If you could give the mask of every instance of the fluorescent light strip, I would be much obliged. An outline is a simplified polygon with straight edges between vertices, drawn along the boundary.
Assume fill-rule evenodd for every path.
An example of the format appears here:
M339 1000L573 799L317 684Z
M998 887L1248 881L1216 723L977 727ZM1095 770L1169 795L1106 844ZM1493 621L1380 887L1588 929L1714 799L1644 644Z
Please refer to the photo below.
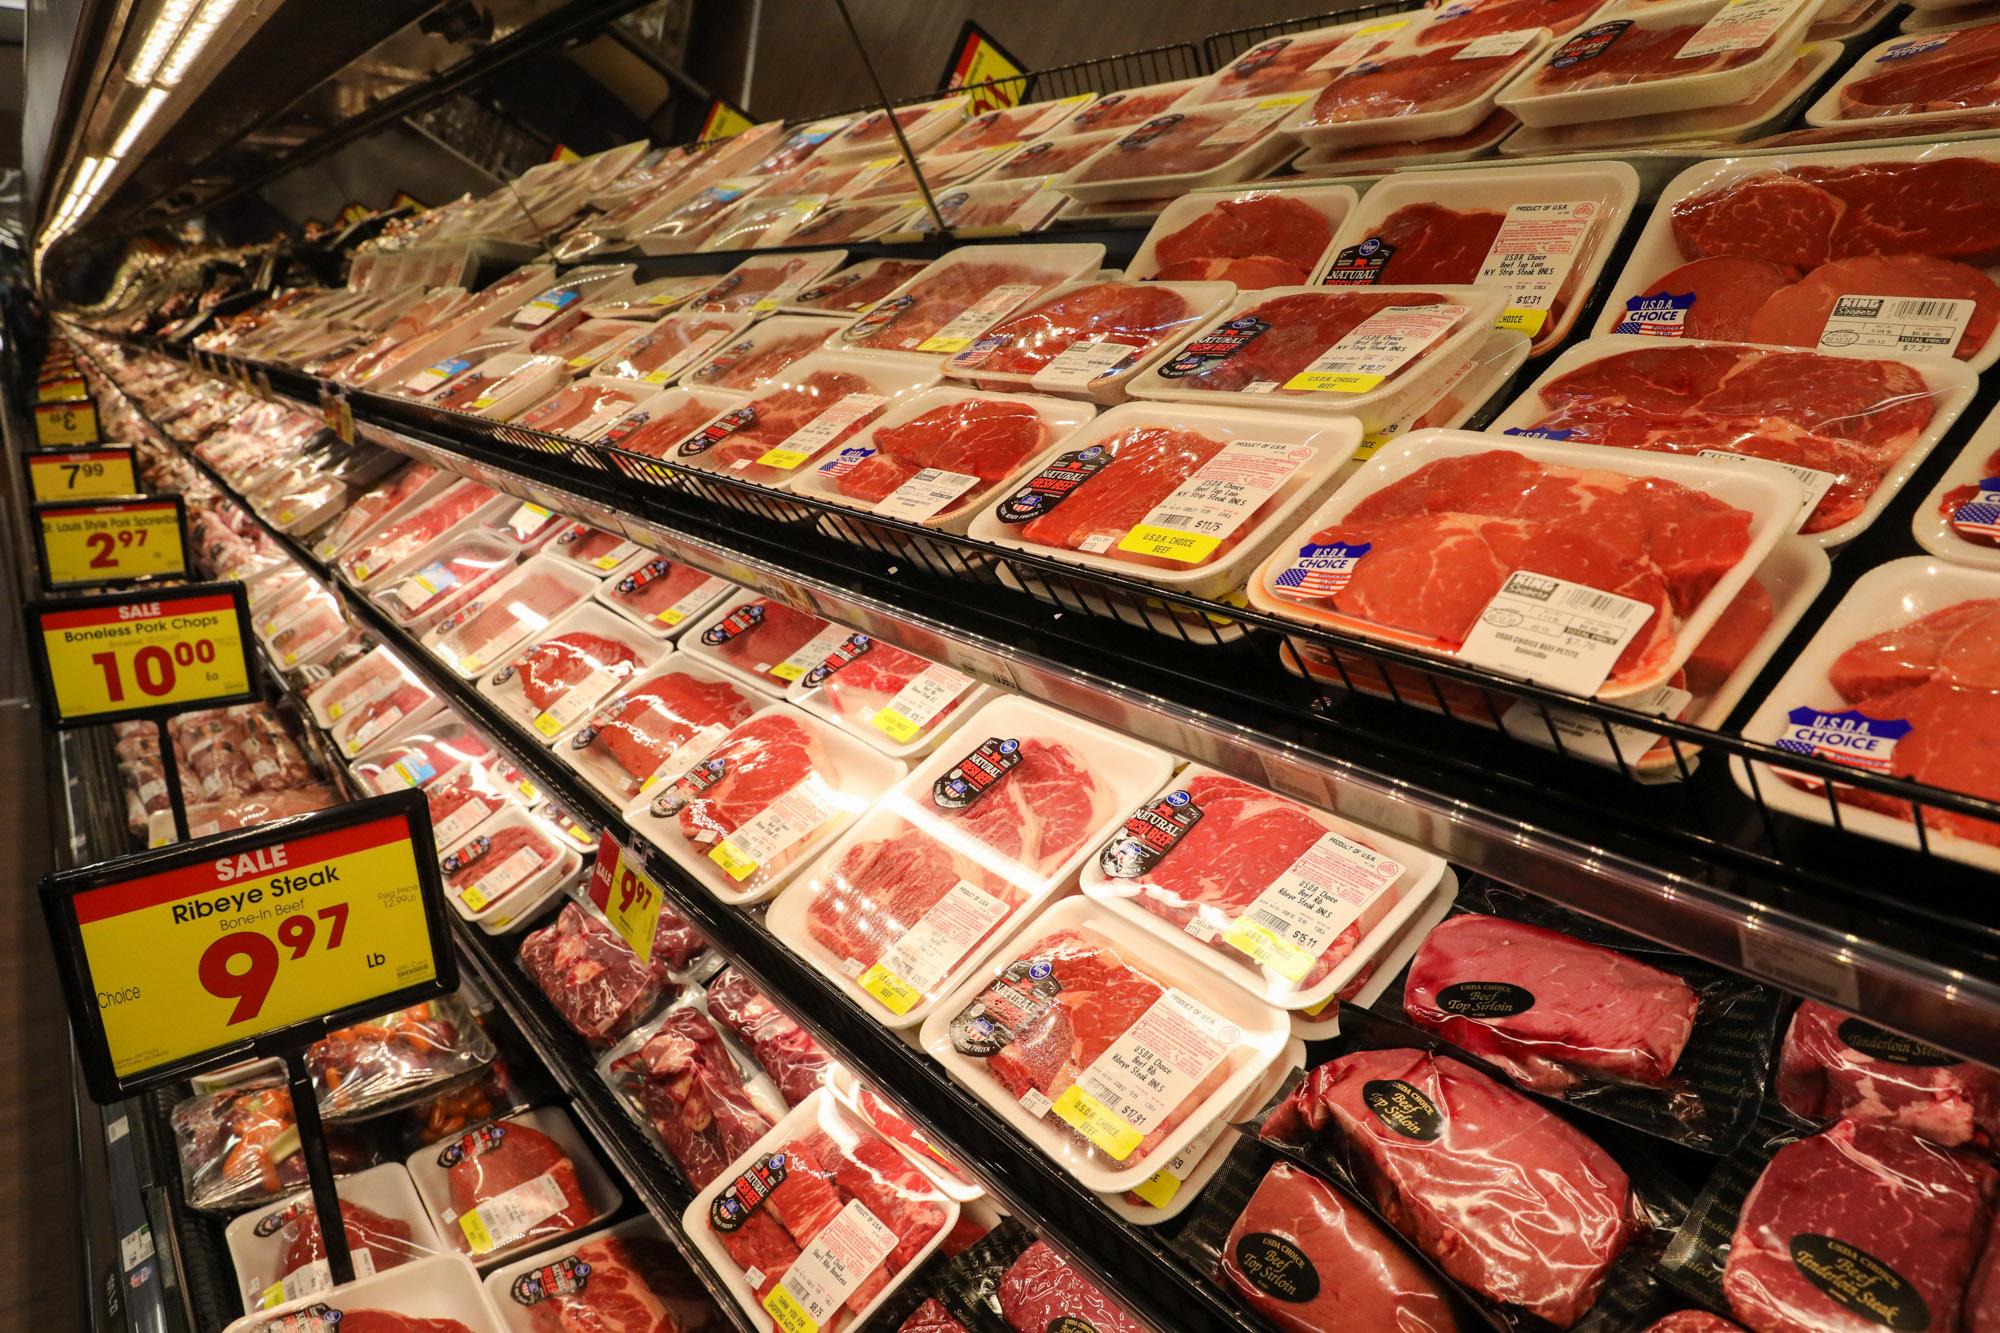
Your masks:
M125 76L129 82L142 85L152 82L200 0L165 0L160 10L153 20Z
M128 152L169 95L164 89L154 88L147 90L139 104L135 107L112 148L112 156L121 157Z
M162 87L171 88L177 85L235 7L236 0L207 0L181 33L164 65L158 72L155 82Z

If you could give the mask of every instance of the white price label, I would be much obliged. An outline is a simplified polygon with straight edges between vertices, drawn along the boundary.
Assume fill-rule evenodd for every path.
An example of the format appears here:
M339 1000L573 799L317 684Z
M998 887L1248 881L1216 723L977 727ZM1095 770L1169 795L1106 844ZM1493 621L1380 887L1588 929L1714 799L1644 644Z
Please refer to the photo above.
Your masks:
M771 805L728 835L708 855L737 882L748 878L758 867L769 865L790 848L819 829L842 809L839 794L816 774L810 774Z
M436 845L448 846L470 834L491 813L484 801L476 796L470 796L440 818L434 819L434 841Z
M1532 337L1538 334L1603 210L1597 200L1514 204L1510 207L1474 281L1477 285L1505 287L1509 302L1497 326L1516 330Z
M1257 138L1283 117L1306 100L1305 93L1262 99L1199 142L1198 148L1231 147L1248 143Z
M1119 550L1196 565L1208 559L1314 455L1310 445L1239 439L1226 445L1163 499L1118 541Z
M1730 0L1685 41L1675 59L1692 59L1762 47L1805 0Z
M930 518L946 509L967 492L980 484L980 477L933 468L925 468L917 472L874 506L874 513L915 523Z
M933 334L916 345L915 350L923 352L955 353L970 345L976 336L997 319L1040 290L1042 284L1032 283L999 284Z
M961 879L920 917L913 927L885 951L874 965L859 973L859 985L898 1014L904 1014L933 992L957 964L1009 914L1007 902Z
M1140 345L1114 341L1099 335L1096 339L1072 343L1031 377L1030 387L1040 390L1080 389L1109 374L1122 363L1142 350Z
M1076 1077L1076 1082L1055 1099L1050 1109L1117 1162L1129 1159L1148 1133L1157 1127L1215 1070L1242 1039L1241 1029L1182 991L1170 988L1128 1029Z
M1858 977L1852 965L1839 957L1776 936L1752 922L1737 926L1743 971L1769 979L1790 990L1851 1011L1860 1006Z
M811 1240L762 1303L781 1333L815 1333L835 1320L853 1295L877 1271L897 1246L897 1234L858 1199L851 1199Z
M1539 39L1539 30L1530 28L1490 34L1469 40L1451 57L1456 61L1502 58L1517 54Z
M1459 659L1565 692L1591 696L1605 682L1626 644L1650 622L1657 610L1653 605L1558 578L1526 572L1513 572L1477 618L1458 653Z
M1389 306L1366 319L1283 384L1287 390L1360 394L1374 391L1449 332L1470 313L1467 308L1453 305Z
M1329 946L1395 885L1405 868L1396 860L1329 830L1264 890L1223 933L1223 940L1296 984L1304 981Z
M1803 492L1795 520L1788 531L1797 532L1819 505L1835 479L1832 473L1785 462L1725 451L1704 449L1697 456L1733 465L1777 470L1798 483Z
M911 741L975 683L972 678L948 666L933 664L899 690L897 694L870 718L873 726L900 741Z
M759 465L791 470L798 467L840 437L851 428L877 411L887 399L884 395L856 393L848 395L829 407L756 460Z
M1392 20L1359 28L1310 65L1308 71L1342 70L1386 46L1390 34L1406 25L1407 20Z
M522 848L473 881L471 887L489 904L515 889L541 868L543 861L539 853L530 848Z
M529 1235L538 1225L567 1208L567 1200L562 1189L550 1174L545 1173L510 1189L456 1219L473 1254L487 1254Z
M1970 300L1852 294L1838 296L1818 339L1819 346L1838 349L1859 347L1874 350L1955 354L1977 304Z
M1543 710L1532 701L1518 700L1502 715L1503 730L1548 748L1557 748L1549 733L1553 727L1564 752L1611 766L1635 764L1659 742L1661 737L1638 726L1620 722L1610 724L1608 738L1604 724L1599 719L1558 707L1548 707L1545 721ZM1673 685L1662 685L1642 696L1618 702L1637 711L1676 719L1694 699L1691 693Z

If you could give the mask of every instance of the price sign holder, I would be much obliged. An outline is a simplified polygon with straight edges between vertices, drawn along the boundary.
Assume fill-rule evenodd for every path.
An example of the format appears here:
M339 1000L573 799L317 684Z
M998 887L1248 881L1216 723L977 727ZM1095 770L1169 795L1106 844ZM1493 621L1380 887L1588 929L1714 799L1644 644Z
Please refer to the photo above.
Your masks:
M184 501L178 494L113 500L55 501L30 506L40 586L53 592L76 587L116 587L186 576L189 539ZM96 531L74 532L75 525L91 518L99 521ZM154 551L143 550L151 537ZM135 572L119 572L129 566Z
M30 453L26 458L32 500L39 503L72 499L114 497L136 494L139 490L133 450L130 445L109 445L94 450L42 451Z
M43 876L41 897L87 1088L104 1105L210 1068L249 1059L282 1059L323 1236L335 1282L352 1281L353 1272L314 1089L304 1057L309 1045L334 1030L452 992L459 982L426 798L407 788L329 810ZM316 1007L331 992L338 1003Z
M88 401L40 404L33 408L37 445L46 448L96 444L101 441L95 405Z
M58 729L132 721L153 721L163 728L167 718L182 711L251 702L258 697L249 657L250 632L247 599L242 583L214 583L39 600L25 607L27 651L46 721ZM189 834L173 748L163 733L159 751L177 833L183 842ZM222 625L221 641L174 637L174 623ZM129 663L118 651L134 647ZM210 644L205 661L199 643Z

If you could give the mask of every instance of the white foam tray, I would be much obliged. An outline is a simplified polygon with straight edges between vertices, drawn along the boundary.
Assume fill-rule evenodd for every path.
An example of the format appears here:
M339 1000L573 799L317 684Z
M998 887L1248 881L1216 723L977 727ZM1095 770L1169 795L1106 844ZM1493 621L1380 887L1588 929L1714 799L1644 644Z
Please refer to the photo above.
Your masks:
M1912 528L1918 543L1931 554L1962 565L2000 571L2000 547L1970 541L1957 532L1943 508L1947 494L1961 487L1974 487L1990 476L2000 476L2000 469L1989 469L1986 464L2000 448L2000 410L1990 414L1970 436L1912 518Z
M586 600L522 643L517 656L546 641L571 633L589 633L621 644L633 651L638 660L630 674L597 684L600 691L585 704L582 698L572 702L569 695L593 682L585 682L566 691L554 701L560 709L583 707L580 717L565 720L560 712L545 716L527 699L520 673L511 669L515 659L494 663L477 679L475 689L527 732L536 736L545 745L552 745L603 701L622 689L632 679L652 669L672 651L672 644L644 633L629 620L593 600Z
M1851 116L1846 114L1841 102L1845 88L1863 79L1894 69L1899 60L1912 58L1899 52L1920 52L1959 40L1954 33L1968 31L1969 27L1900 34L1873 47L1857 58L1805 113L1806 124L1816 127L1835 127L1864 131L1893 127L1906 127L1920 133L1924 126L1951 121L1969 113L2000 107L2000 94L1985 107L1947 109L1935 111L1872 116Z
M591 714L563 734L553 750L557 758L613 804L621 807L683 772L693 760L693 751L704 751L710 747L698 733L671 753L654 778L633 778L600 745L578 743L594 719L643 686L663 676L684 675L700 680L727 684L748 700L754 712L775 702L771 696L683 652L664 659L601 702Z
M574 1165L579 1187L594 1216L580 1231L595 1225L617 1210L622 1199L619 1188L578 1132L568 1114L559 1108L540 1108L500 1118L499 1124L519 1123L544 1133ZM439 1154L456 1139L422 1147L407 1159L408 1171L440 1237L451 1247L462 1235L453 1212L447 1169L438 1163ZM553 1238L540 1236L520 1239L477 1258L478 1267L488 1271L526 1252L547 1247ZM467 1252L457 1251L463 1263Z
M459 1255L440 1255L407 1264L337 1289L330 1295L307 1296L257 1313L248 1314L229 1324L222 1333L288 1333L302 1325L286 1317L323 1305L331 1312L391 1311L420 1319L455 1320L474 1333L507 1333L498 1313L489 1302L471 1263ZM307 1313L305 1326L325 1325Z
M516 587L530 578L548 577L562 585L572 606L589 598L598 580L590 572L551 557L534 556L486 589L484 594L453 618L459 623L444 622L425 633L421 645L449 666L463 679L470 680L507 659L512 652L562 614L538 618L538 624L516 614L508 632L485 644L465 643L458 627L474 620L481 612L473 609L504 606Z
M302 1208L299 1224L314 1211L311 1191L303 1191L279 1202L238 1216L225 1228L225 1240L237 1279L238 1290L246 1309L270 1308L285 1303L281 1283L287 1275L281 1271L293 1234L285 1224L260 1236L257 1231L264 1220L295 1206ZM412 1234L411 1244L418 1256L444 1253L429 1214L415 1192L409 1173L401 1163L388 1162L336 1180L336 1194L343 1203L351 1203L408 1226ZM324 1259L317 1261L325 1291L333 1285Z

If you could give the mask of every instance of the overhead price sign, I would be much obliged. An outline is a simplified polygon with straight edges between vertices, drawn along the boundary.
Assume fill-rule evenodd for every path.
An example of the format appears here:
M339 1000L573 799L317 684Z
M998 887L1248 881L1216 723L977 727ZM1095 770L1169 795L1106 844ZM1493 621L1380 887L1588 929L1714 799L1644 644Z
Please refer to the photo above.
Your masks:
M42 448L97 443L100 438L95 405L88 401L38 404L33 410L37 442Z
M972 96L974 114L1019 104L1026 89L1026 68L974 21L967 19L962 28L952 61L947 69L943 86L950 88L968 88L991 83L996 86L978 88Z
M156 578L185 576L188 568L185 512L179 496L112 501L51 502L34 506L32 513L43 586L52 590L81 586L123 584Z
M139 490L132 451L128 448L110 448L99 450L78 450L30 454L26 459L32 499L38 503L136 494Z
M248 654L248 609L241 583L141 590L30 603L26 611L29 651L49 721L65 727L160 716L185 709L248 702L255 698Z
M296 1051L325 1032L448 992L457 981L425 799L413 789L208 840L46 876L41 890L88 1085L99 1102L118 1099L225 1059Z

